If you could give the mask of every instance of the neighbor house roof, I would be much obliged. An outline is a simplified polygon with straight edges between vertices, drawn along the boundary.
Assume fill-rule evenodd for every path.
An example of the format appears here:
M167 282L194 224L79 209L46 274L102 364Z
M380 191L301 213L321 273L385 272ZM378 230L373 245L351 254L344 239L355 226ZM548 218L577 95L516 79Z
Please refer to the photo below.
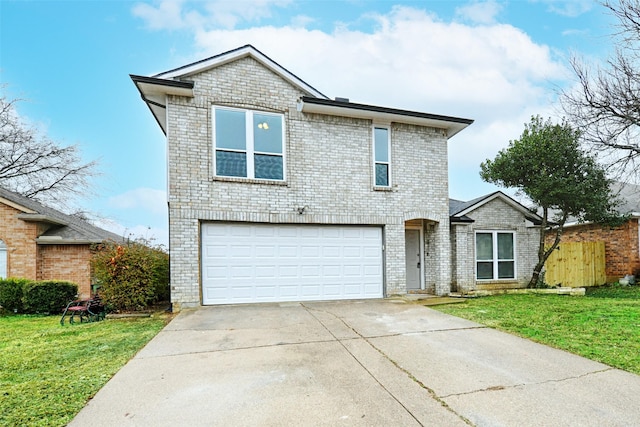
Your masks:
M615 208L617 212L622 215L627 215L633 218L640 218L640 185L630 183L616 182L618 181L612 183L610 188L613 195L617 196L620 205ZM589 222L581 222L575 217L571 216L567 220L564 226L566 228L591 223Z
M485 195L466 202L453 199L449 199L449 208L450 222L455 223L468 223L475 221L466 215L477 209L481 206L496 199L500 199L522 213L526 219L537 225L541 224L542 218L534 212L510 197L500 191L496 191L496 192Z
M18 218L27 222L37 222L49 224L50 228L36 239L37 244L80 244L99 243L106 240L121 241L123 237L93 225L83 219L70 215L65 214L55 209L46 206L32 199L0 187L0 202L19 210Z
M209 58L148 77L136 75L130 75L139 92L165 134L167 130L166 115L166 95L193 97L195 83L189 79L194 75L245 57L251 57L305 93L298 101L298 109L303 112L368 119L384 122L397 122L427 126L445 129L449 138L471 124L473 120L363 104L351 103L346 99L332 100L280 65L251 45L246 45Z

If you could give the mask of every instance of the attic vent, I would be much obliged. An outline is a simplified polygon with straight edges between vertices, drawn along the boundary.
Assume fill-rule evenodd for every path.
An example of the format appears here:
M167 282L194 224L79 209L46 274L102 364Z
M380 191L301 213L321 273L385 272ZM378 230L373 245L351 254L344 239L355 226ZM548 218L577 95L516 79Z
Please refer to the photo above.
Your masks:
M335 97L335 101L338 102L342 102L347 103L351 102L349 100L349 98L339 97Z

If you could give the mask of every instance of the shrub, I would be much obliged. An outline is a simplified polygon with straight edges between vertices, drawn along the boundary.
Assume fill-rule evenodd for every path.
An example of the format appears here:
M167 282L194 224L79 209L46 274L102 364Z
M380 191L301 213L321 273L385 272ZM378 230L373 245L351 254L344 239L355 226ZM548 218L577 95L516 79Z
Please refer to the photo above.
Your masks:
M131 311L144 309L150 304L168 296L168 278L169 262L168 255L159 247L151 247L139 242L133 242L122 246L112 242L107 242L96 247L92 259L92 265L95 279L100 287L100 293L104 301L111 309Z
M43 281L39 282L30 282L24 285L23 306L26 313L43 313L56 314L61 312L69 302L75 299L78 292L78 286L73 283L65 281Z
M5 310L15 312L23 312L23 306L22 299L24 294L23 289L26 284L30 283L30 281L26 279L16 278L10 278L6 279L0 279L0 306Z

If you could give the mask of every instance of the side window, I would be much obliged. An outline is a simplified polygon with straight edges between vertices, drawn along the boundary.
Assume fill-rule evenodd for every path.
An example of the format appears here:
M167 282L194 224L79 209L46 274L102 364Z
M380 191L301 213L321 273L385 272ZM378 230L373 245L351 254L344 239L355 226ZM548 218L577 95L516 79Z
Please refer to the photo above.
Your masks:
M506 231L488 231L486 232L477 232L475 236L476 260L476 276L477 280L514 279L516 275L515 254L515 233Z
M226 108L213 107L213 140L215 156L214 166L215 170L215 176L234 177L243 177L253 179L276 180L284 180L285 160L284 147L283 116L278 114Z
M0 279L2 278L6 278L7 276L7 247L4 241L0 240Z
M375 186L382 187L389 187L391 184L391 161L390 156L391 152L390 147L390 131L388 127L374 126L373 131L373 140L374 168Z

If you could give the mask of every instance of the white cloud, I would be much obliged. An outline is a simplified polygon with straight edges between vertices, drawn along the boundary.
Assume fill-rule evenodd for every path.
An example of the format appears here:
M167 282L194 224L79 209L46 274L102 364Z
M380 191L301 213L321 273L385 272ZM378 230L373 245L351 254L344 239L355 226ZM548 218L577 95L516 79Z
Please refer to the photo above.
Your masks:
M147 188L137 188L124 193L110 197L108 201L109 206L116 209L133 209L144 210L154 214L165 214L167 210L167 197L165 191Z
M134 6L133 11L134 16L142 18L150 29L157 30L174 30L183 28L210 27L220 27L228 29L234 28L240 23L256 23L272 16L272 9L276 7L287 7L293 0L218 0L195 3L202 8L191 7L185 0L162 0L155 6L145 3L139 3Z
M128 227L116 221L105 219L100 219L92 222L96 226L112 232L125 238L133 240L141 239L154 245L163 245L167 249L169 240L168 231L168 227L158 227L143 225L136 225Z
M549 11L565 16L571 17L575 17L587 12L592 9L595 4L598 4L591 0L533 0L535 1L547 4Z
M524 31L513 26L496 22L501 6L494 1L472 3L458 10L458 17L465 17L465 22L446 22L427 10L414 7L396 6L387 14L362 14L358 20L368 20L374 24L369 32L350 29L348 25L336 25L331 32L310 29L300 26L300 21L288 26L255 26L239 30L214 28L203 25L191 28L198 51L193 57L194 61L250 43L274 60L328 96L348 97L351 101L470 118L477 121L450 142L452 171L477 169L480 162L492 156L510 140L518 137L532 114L550 115L554 94L553 85L563 85L567 75L565 67L548 46L535 43ZM481 180L475 172L474 179Z
M482 2L475 1L455 9L455 13L457 17L469 22L486 25L495 23L497 15L502 11L503 7L502 5L493 0Z

